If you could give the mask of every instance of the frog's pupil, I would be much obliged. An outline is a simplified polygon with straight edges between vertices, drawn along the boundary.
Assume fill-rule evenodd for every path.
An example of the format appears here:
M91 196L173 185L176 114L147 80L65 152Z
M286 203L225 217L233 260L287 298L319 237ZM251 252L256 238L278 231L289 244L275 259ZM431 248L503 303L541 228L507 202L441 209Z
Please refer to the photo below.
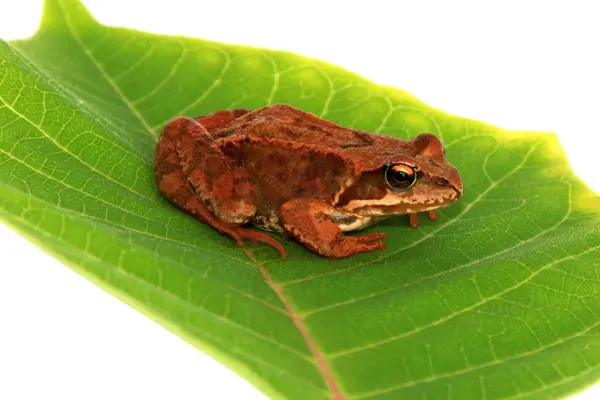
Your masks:
M395 178L399 181L409 180L408 179L409 177L407 173L403 171L396 171L396 175Z

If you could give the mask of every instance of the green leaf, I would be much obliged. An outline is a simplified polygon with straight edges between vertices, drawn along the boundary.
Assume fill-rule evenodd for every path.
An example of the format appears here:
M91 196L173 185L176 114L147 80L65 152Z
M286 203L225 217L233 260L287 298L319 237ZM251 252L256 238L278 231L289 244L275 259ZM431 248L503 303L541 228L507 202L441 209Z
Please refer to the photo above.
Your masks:
M574 176L554 134L509 131L435 110L401 90L380 86L330 64L287 53L105 27L97 23L76 0L47 0L41 29L33 38L9 44L0 41L0 202L2 221L69 266L229 366L272 398L308 399L335 398L369 399L446 398L546 398L569 394L597 381L600 375L600 217L598 198ZM236 107L258 108L270 103L287 103L347 126L408 138L427 130L444 139L450 161L460 169L466 188L463 200L441 211L437 222L423 220L419 229L410 229L405 218L391 219L368 230L388 232L387 250L334 261L319 258L291 240L281 239L291 255L283 262L272 248L250 245L244 252L231 240L175 209L159 195L152 179L155 142L165 122L176 115L199 115Z

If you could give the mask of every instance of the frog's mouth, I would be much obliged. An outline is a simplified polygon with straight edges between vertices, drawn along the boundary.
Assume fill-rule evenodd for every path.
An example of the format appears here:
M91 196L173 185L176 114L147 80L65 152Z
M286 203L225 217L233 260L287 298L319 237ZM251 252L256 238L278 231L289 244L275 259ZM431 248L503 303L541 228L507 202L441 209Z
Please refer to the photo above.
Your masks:
M336 223L342 231L353 231L362 229L372 225L380 221L396 215L413 214L419 212L425 212L449 205L457 200L460 196L457 191L457 196L451 196L440 200L427 203L401 202L394 204L389 204L376 200L370 202L362 201L362 205L358 206L358 201L351 202L339 213L332 215L332 222Z
M404 198L396 196L386 196L381 199L365 201L350 201L344 209L348 212L361 217L372 217L387 216L409 214L428 211L447 206L455 202L461 197L461 193L455 190L451 190L436 199L430 199L426 201L422 201L412 198Z

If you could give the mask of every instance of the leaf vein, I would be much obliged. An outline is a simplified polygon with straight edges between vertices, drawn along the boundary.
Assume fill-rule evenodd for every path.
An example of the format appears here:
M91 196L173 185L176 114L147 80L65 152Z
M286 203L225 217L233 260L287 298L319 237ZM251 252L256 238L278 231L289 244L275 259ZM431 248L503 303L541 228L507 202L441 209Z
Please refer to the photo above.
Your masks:
M58 0L58 4L61 9L64 16L67 27L72 36L82 49L84 53L98 70L115 92L121 99L134 116L135 116L149 136L156 140L158 136L153 130L145 119L135 107L116 83L110 76L104 68L93 55L82 40L77 34L73 28L69 13L66 12L61 4L62 0Z

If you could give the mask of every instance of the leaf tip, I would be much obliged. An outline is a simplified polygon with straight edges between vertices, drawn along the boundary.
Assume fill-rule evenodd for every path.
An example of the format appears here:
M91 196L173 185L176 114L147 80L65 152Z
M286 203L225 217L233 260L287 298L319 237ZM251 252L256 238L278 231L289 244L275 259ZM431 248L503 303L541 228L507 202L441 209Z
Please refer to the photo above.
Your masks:
M68 23L67 19L73 23L86 25L97 24L97 21L83 4L80 0L44 0L43 5L43 9L41 21L38 31L49 28L56 27L67 27Z

